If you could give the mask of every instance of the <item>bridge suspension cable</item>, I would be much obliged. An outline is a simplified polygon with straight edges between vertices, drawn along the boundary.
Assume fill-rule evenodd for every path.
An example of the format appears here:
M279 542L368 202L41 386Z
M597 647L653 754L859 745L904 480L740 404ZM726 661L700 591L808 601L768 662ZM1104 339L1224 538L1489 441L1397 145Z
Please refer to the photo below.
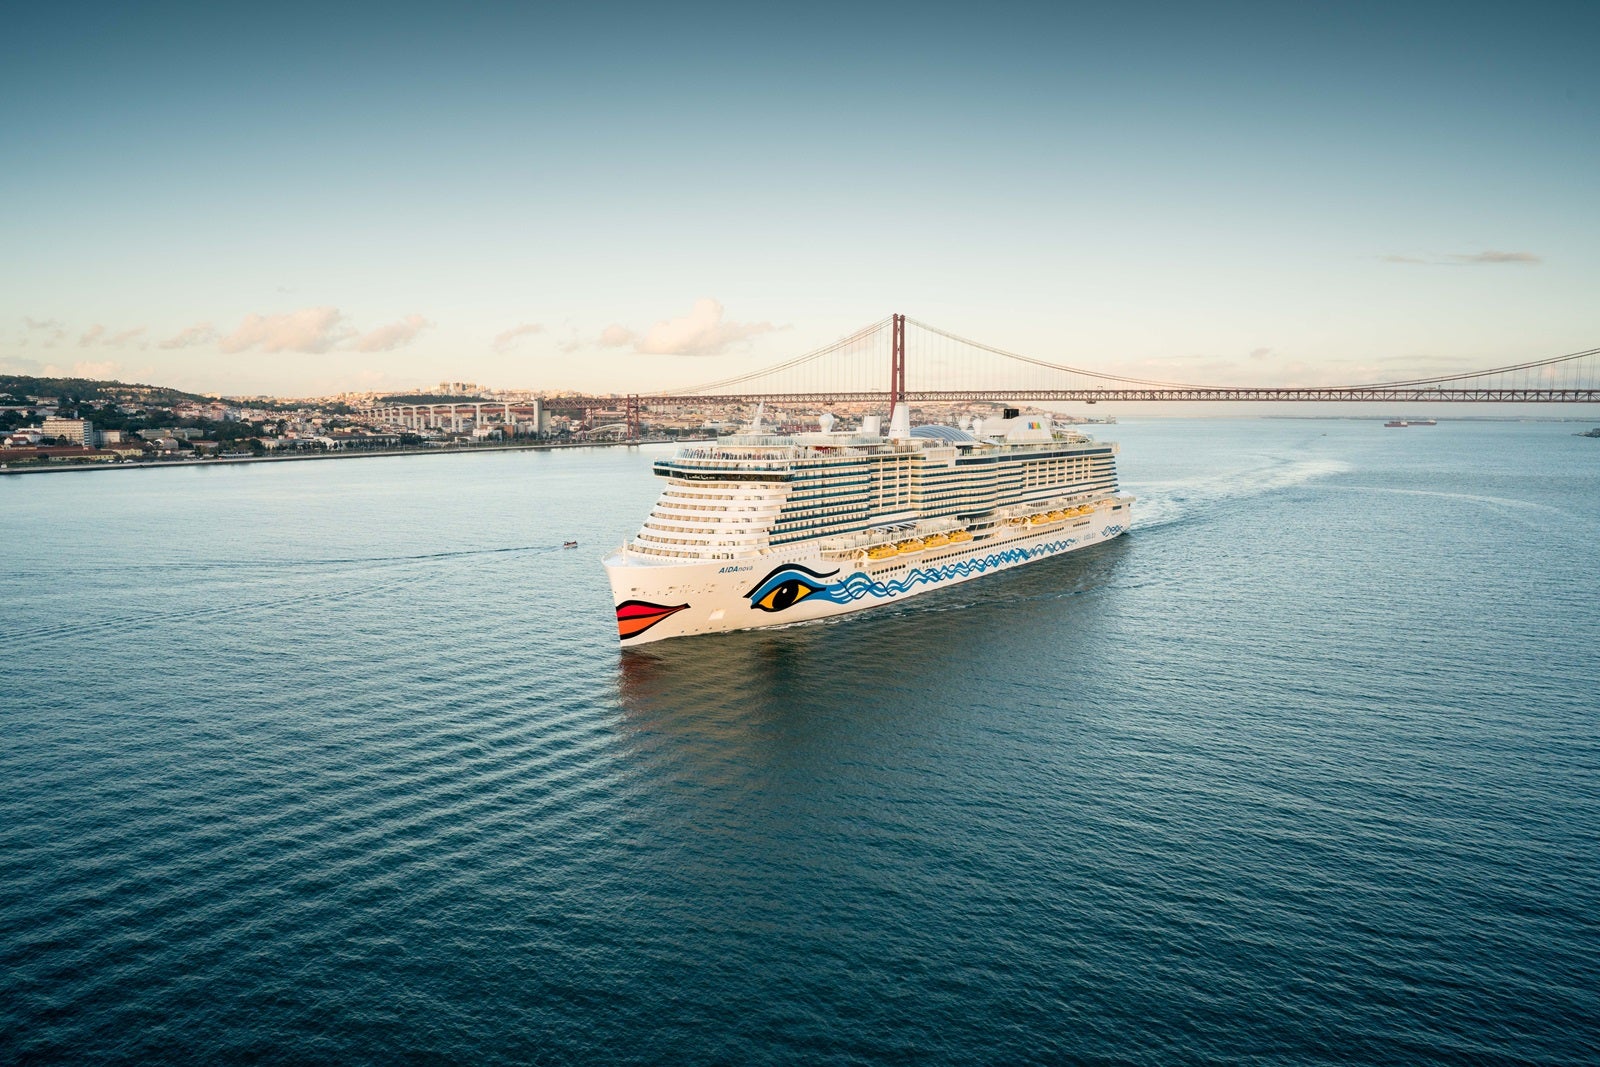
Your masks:
M892 318L885 318L867 326L852 334L784 362L740 375L688 388L663 391L663 396L688 395L703 395L717 393L735 386L743 385L812 363L824 357L838 352L864 348L892 323Z
M1493 376L1506 375L1550 367L1573 364L1585 358L1600 356L1600 347L1587 350L1498 368L1407 380L1339 387L1349 389L1399 389L1475 380Z
M1115 375L1046 361L1012 352L958 335L914 319L907 319L910 323L927 332L966 346L1021 363L1041 368L1069 373L1096 380L1166 389L1187 389L1202 388L1191 384L1144 379Z

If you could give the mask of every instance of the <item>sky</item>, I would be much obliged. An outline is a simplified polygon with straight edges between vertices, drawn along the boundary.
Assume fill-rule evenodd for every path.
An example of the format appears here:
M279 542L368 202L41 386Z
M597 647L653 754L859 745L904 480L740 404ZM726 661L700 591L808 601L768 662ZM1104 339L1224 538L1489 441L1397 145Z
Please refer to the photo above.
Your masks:
M118 378L223 394L311 395L459 380L506 388L644 392L716 379L789 358L896 312L1039 359L1164 380L1274 385L1386 380L1521 362L1600 346L1600 4L1188 4L422 5L399 3L335 5L53 4L14 11L0 46L0 372Z

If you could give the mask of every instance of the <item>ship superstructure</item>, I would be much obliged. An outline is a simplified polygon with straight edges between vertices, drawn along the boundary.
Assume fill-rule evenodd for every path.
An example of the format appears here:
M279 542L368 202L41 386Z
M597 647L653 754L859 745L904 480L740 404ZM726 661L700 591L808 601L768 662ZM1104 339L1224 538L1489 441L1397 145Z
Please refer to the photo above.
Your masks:
M827 415L816 432L782 435L763 433L759 418L742 433L686 447L654 465L666 485L638 534L604 560L613 589L619 633L625 646L671 637L791 623L867 608L1110 539L1127 530L1133 500L1116 492L1115 446L1054 425L1049 417L1007 410L1002 418L975 422L970 430L947 426L911 426L902 404L886 437L874 416L852 431L836 431Z

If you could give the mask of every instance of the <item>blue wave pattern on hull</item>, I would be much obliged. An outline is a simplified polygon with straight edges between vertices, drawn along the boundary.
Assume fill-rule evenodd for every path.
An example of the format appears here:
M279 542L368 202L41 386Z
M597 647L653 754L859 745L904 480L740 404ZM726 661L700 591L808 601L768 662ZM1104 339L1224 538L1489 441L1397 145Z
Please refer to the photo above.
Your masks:
M904 595L918 586L972 577L1003 566L1024 562L1063 552L1079 545L1081 538L1069 538L1044 543L1028 548L1013 548L935 568L914 568L903 578L878 582L859 570L841 581L820 589L816 595L835 603L849 604L868 596L887 598ZM1113 524L1102 527L1101 538L1108 539L1122 532L1122 524Z

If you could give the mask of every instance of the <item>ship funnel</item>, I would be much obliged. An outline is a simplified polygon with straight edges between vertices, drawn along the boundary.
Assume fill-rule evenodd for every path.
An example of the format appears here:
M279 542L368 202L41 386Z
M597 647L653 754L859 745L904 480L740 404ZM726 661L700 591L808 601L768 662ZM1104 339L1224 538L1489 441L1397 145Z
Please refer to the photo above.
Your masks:
M902 441L911 439L909 404L901 403L896 405L892 415L889 436L891 440Z
M764 402L760 402L757 406L752 420L745 432L749 434L761 434L763 430Z

